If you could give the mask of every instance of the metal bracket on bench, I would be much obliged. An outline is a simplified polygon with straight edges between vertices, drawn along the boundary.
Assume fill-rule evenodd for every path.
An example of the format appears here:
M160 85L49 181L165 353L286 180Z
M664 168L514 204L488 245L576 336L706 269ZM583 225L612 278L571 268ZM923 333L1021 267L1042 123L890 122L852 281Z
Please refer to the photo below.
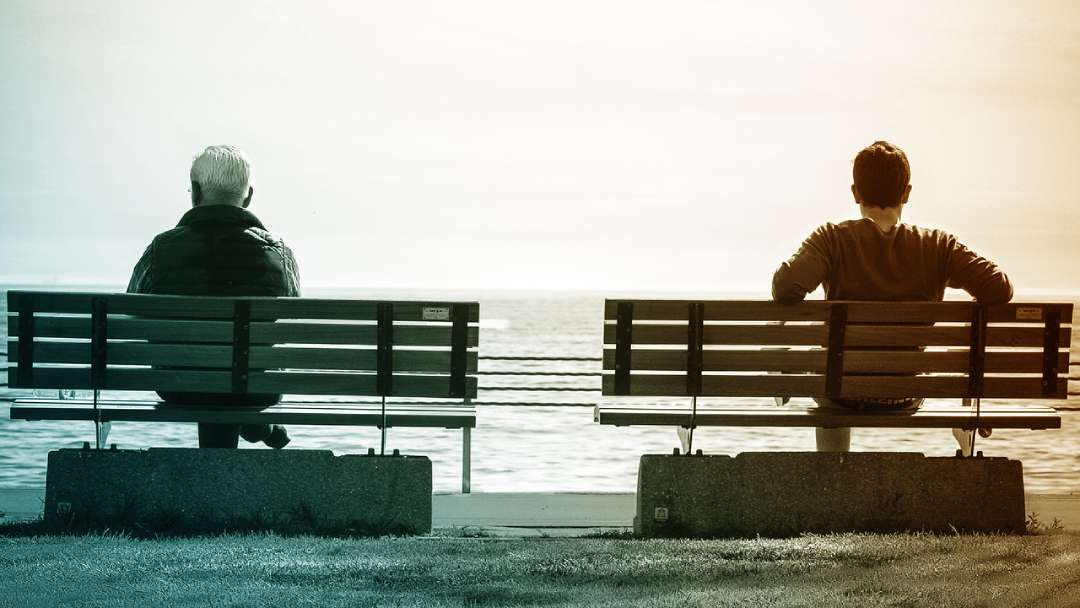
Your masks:
M845 344L845 337L847 317L847 304L830 304L830 309L827 358L826 366L825 393L827 397L836 397L841 393L844 364L843 359Z
M696 424L697 397L701 394L702 386L703 344L704 302L691 302L688 307L687 362L686 390L691 399L691 414L686 449L688 456L692 451L693 436Z
M451 308L452 323L451 332L450 376L449 393L450 398L466 398L466 374L467 360L469 307L465 304L453 304Z
M99 390L105 388L107 364L107 302L104 298L96 297L91 300L91 339L90 350L91 357L90 361L91 365L90 372L91 376L90 383L92 389Z
M977 304L972 307L971 332L969 347L969 357L968 376L969 382L968 397L978 399L983 395L984 389L985 355L987 322L986 307Z
M693 302L689 304L688 315L687 358L687 383L686 388L688 396L697 396L701 394L702 386L704 302Z
M100 422L96 430L97 449L102 449L107 443L108 437L111 430L111 422Z
M1042 396L1047 397L1053 397L1057 391L1058 370L1057 365L1061 319L1061 311L1057 306L1046 308L1045 313L1042 379Z
M621 396L630 395L631 356L633 311L633 302L619 302L617 306L615 367L614 382L614 394Z
M99 405L100 390L105 387L106 379L108 334L107 317L107 301L102 297L96 297L91 299L91 339L90 352L91 356L90 383L93 393L93 402L96 448L101 450L109 431L109 423L102 423Z
M467 426L463 426L462 431L462 481L461 490L462 494L469 494L471 491L471 428Z
M34 344L35 332L33 296L26 294L19 294L16 300L18 316L18 358L15 381L8 383L13 387L33 387L34 375Z
M233 320L232 370L231 392L235 394L242 394L247 393L248 389L250 350L250 301L237 299L234 303Z
M380 302L377 309L377 392L381 397L381 448L380 455L385 454L387 427L386 400L387 396L392 394L393 366L393 321L394 315L392 303Z

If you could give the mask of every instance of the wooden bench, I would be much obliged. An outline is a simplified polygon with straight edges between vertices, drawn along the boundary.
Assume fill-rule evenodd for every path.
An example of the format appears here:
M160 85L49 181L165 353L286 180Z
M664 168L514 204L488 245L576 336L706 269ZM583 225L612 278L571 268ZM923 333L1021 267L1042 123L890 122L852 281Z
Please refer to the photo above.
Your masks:
M605 304L602 395L606 397L689 397L683 404L631 406L603 403L595 408L595 421L609 425L720 426L753 426L949 428L988 431L994 428L1052 429L1062 425L1056 410L1042 405L982 405L979 399L1066 400L1073 305L1058 303L1018 303L989 306L968 302L806 302L786 306L769 301L689 301L607 300ZM697 407L697 397L942 398L962 400L956 405L927 404L914 412L857 412L807 406L740 405Z
M472 302L402 302L289 298L232 298L12 291L8 293L8 372L10 388L93 390L94 399L16 399L10 410L11 419L94 421L98 448L104 446L111 421L245 423L372 426L382 428L382 450L389 426L462 429L462 492L470 491L471 430L475 425L476 383L479 304ZM148 400L114 399L112 393L123 391L157 391L282 394L333 397L305 402L289 401L267 408L187 406ZM387 398L439 399L435 401L386 403ZM378 402L356 403L354 397L378 397Z

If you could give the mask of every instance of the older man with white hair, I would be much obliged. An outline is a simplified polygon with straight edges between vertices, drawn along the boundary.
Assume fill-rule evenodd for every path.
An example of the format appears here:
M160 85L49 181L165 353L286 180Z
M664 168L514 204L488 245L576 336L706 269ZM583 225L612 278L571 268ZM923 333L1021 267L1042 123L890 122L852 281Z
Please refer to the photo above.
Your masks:
M299 296L298 269L293 253L280 239L270 234L256 216L247 210L253 197L249 163L241 151L231 146L209 146L193 161L190 172L192 208L185 213L175 228L157 235L146 249L135 267L127 291L134 293L222 296ZM251 442L262 442L279 449L289 442L285 428L277 425L232 425L199 423L199 447L237 448L239 435ZM277 402L281 395L247 395L159 392L166 402L184 404L266 406Z

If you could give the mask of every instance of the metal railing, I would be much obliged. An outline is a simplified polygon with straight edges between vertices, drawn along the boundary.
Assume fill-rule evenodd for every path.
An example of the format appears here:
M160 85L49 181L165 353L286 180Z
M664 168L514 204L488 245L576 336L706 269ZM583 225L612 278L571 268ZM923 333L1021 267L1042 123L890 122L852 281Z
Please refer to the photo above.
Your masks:
M479 377L478 397L472 404L487 406L536 407L594 407L600 398L601 358L577 356L539 356L518 355L514 356L478 356L482 368L476 373ZM558 399L555 395L576 396L588 395L589 401ZM562 364L570 369L550 369L551 364ZM527 382L522 380L545 378L545 382ZM510 396L515 398L498 397Z

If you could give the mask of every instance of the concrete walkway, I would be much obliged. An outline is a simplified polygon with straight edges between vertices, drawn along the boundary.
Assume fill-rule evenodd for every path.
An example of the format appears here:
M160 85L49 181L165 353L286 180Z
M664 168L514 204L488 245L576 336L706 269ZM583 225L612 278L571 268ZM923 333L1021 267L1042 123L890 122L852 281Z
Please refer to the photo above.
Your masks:
M487 535L528 536L574 536L631 528L635 511L635 495L630 493L478 493L474 494L433 494L433 528L438 529L457 529L477 528ZM1025 496L1027 513L1036 513L1041 523L1050 524L1056 517L1068 531L1080 531L1080 495L1029 495ZM40 518L44 503L44 489L0 489L0 524Z

